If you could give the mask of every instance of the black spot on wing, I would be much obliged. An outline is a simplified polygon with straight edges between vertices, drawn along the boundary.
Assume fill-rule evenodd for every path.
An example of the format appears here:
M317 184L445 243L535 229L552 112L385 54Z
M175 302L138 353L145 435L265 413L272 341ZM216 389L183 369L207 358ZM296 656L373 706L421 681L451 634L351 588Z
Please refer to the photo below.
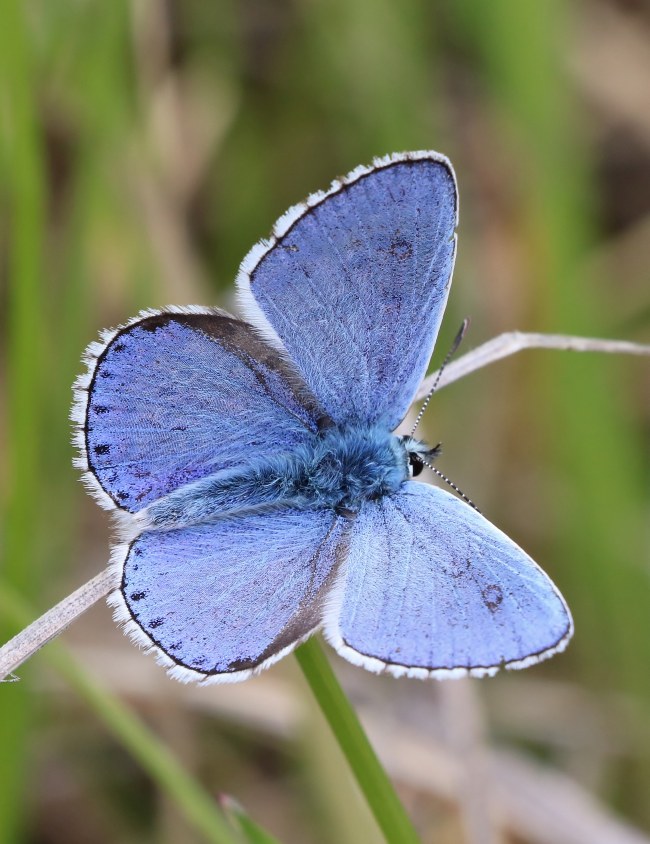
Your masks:
M413 253L412 244L408 241L402 238L397 238L390 244L389 251L392 256L400 260L404 260L412 257Z
M491 584L484 588L481 593L485 606L493 613L497 611L503 600L503 593L501 587L496 584Z

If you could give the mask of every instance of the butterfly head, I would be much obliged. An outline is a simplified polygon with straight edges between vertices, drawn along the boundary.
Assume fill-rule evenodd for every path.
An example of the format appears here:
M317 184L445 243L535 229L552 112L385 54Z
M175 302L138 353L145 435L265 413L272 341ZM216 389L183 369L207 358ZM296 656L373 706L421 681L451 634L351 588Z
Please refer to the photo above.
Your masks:
M442 449L440 443L431 448L428 444L409 435L405 435L400 438L400 441L405 450L408 463L408 471L410 477L417 477L422 471L425 465L436 459L440 454Z

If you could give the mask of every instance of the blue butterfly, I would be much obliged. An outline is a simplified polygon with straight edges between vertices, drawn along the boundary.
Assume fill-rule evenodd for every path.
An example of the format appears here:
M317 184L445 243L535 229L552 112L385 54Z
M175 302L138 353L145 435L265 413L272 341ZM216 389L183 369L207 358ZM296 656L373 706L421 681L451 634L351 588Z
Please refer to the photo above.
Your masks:
M456 249L457 189L449 160L435 152L408 152L374 160L292 208L276 222L271 239L256 244L242 263L237 282L246 322L219 310L191 307L145 312L87 348L88 372L77 381L73 415L84 480L101 505L118 512L123 541L113 549L111 563L121 584L108 599L129 635L181 681L229 682L242 680L273 664L320 627L339 655L371 671L419 678L493 675L500 667L523 668L563 650L572 634L571 614L553 583L527 554L479 513L447 491L411 479L436 452L420 441L392 433L404 418L425 373L447 301Z

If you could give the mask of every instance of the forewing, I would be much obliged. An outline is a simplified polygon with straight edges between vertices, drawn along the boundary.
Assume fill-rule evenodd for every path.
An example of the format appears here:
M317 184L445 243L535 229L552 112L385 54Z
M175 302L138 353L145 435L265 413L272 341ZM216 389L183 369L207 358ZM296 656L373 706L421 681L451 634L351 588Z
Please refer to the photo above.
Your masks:
M564 649L573 631L570 612L554 584L523 550L476 511L457 498L439 488L409 481L398 494L365 505L351 528L348 560L338 577L326 617L325 634L342 656L371 670L418 677L481 676L494 673L499 667L523 668Z
M121 508L133 513L182 485L218 471L240 465L247 460L295 448L328 421L300 378L271 346L261 340L250 326L217 310L178 310L142 314L134 322L105 336L103 344L92 344L87 353L88 373L77 381L73 418L77 424L76 442L80 451L79 466L86 471L86 479L103 506Z
M151 649L175 678L185 681L232 682L245 679L281 658L320 624L323 601L344 550L344 520L326 511L305 512L285 510L225 519L211 524L165 532L145 532L129 545L116 548L113 563L122 574L121 586L108 600L116 609L116 620L125 623L127 631L137 643Z
M355 420L384 423L392 430L404 417L428 364L448 296L455 253L455 228L457 220L457 195L454 174L448 159L430 151L390 156L358 169L333 184L329 192L311 195L304 204L292 208L276 223L271 240L257 245L244 261L237 281L248 318L288 350L314 394L337 423Z

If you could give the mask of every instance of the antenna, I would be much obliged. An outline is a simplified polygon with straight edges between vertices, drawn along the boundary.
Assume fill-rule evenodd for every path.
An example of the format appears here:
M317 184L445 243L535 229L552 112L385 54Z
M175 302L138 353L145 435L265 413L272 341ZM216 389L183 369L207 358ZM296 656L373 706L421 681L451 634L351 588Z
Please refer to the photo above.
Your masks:
M465 335L470 323L469 318L465 318L445 358L436 375L434 382L419 411L413 428L410 433L411 437L417 428L432 396L436 390L443 372L450 360L457 350Z
M469 497L464 494L448 477L431 464L418 455L423 464L425 465L433 472L444 481L467 503L480 514L482 514L480 510Z

